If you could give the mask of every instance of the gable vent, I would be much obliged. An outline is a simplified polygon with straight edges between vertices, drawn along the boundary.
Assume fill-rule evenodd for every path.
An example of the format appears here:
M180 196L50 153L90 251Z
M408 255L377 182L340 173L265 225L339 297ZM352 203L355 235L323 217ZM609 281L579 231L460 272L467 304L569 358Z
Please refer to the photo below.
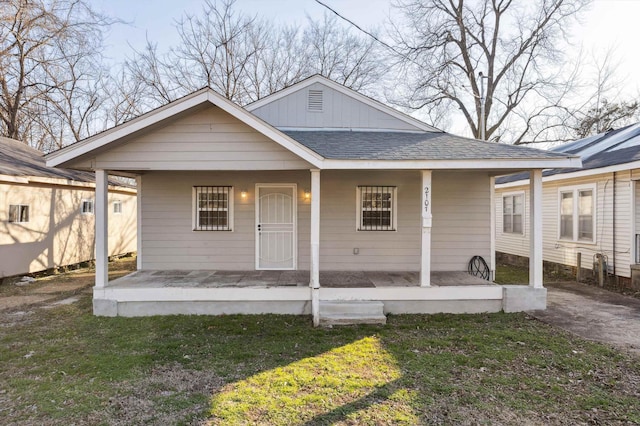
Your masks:
M323 90L309 90L308 95L308 111L323 112Z

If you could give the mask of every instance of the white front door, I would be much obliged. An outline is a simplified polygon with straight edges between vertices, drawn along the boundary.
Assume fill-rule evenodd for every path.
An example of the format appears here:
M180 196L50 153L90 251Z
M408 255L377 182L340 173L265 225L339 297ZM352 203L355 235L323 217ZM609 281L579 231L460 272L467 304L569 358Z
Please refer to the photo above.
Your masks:
M256 270L296 270L296 242L297 238L296 227L296 218L297 192L295 184L256 184Z

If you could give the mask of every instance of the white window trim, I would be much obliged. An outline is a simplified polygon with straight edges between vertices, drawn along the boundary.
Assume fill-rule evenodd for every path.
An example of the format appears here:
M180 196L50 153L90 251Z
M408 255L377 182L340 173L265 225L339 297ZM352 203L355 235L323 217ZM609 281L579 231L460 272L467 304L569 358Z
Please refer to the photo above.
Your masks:
M122 214L122 205L123 205L121 200L114 200L113 203L113 214L117 214L118 215ZM116 211L116 206L119 205L119 211Z
M216 231L225 232L234 232L234 206L235 202L234 191L234 187L229 185L196 185L192 187L192 232L199 232ZM198 212L197 199L197 187L229 187L228 198L228 227L220 229L215 228L205 229L198 229L197 210Z
M81 204L81 214L84 215L94 215L95 211L95 203L93 199L82 199ZM85 203L90 203L91 205L91 211L84 211L84 207Z
M31 218L31 213L30 204L22 204L18 203L20 204L11 204L9 205L9 209L7 217L7 223L15 223L19 224L24 223L29 223ZM27 207L27 208L28 214L27 212L28 219L27 221L23 221L19 220L15 221L10 221L10 212L11 206L17 206L19 212L21 209L21 207ZM20 214L17 215L20 217Z
M526 192L524 190L516 191L501 193L501 221L502 219L501 233L505 235L514 236L525 236L527 227L526 224L527 214L526 216L527 208L527 201ZM522 226L522 232L504 232L504 198L509 196L522 196L523 198Z
M397 196L398 188L394 185L358 185L356 188L356 232L398 232L398 227L397 225L398 219ZM363 229L361 224L362 218L361 191L361 187L381 187L392 188L392 229L386 230L378 229L380 230L372 229Z
M584 244L596 244L597 238L597 183L592 183L590 184L585 184L559 187L557 197L557 237L558 241L570 242ZM592 232L593 238L590 240L580 239L578 238L579 230L579 210L578 206L579 198L579 191L583 190L591 190L593 195L592 196ZM573 238L561 237L561 198L562 194L567 192L573 192Z

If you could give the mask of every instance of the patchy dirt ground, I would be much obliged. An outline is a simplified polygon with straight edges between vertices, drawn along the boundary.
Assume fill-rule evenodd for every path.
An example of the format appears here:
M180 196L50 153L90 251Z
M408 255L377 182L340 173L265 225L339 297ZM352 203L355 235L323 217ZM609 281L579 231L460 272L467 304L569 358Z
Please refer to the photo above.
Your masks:
M57 274L38 278L34 281L29 283L7 283L0 285L0 312L48 305L57 303L73 295L84 292L91 292L95 277L95 268L84 268L62 274ZM112 261L109 265L109 278L114 279L136 270L136 257L129 257Z
M571 282L558 283L547 284L548 294L548 306L546 311L536 311L532 313L536 318L552 325L572 332L586 339L612 344L617 347L640 353L640 299L615 293L592 286Z

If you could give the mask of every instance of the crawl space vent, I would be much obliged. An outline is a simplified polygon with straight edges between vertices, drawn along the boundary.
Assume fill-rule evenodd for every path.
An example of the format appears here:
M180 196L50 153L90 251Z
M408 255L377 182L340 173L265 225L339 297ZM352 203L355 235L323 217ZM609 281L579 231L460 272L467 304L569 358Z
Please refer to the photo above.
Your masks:
M308 95L308 110L310 111L323 112L323 90L309 90Z

